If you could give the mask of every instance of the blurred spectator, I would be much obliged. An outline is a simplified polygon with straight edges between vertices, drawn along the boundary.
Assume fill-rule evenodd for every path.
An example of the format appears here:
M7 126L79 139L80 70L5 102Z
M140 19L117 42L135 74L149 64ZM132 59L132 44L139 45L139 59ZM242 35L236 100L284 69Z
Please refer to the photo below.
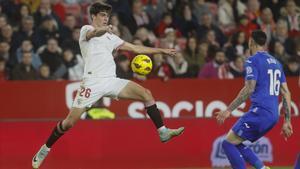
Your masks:
M273 41L271 45L270 43L270 51L275 58L283 64L287 63L288 59L289 61L290 56L285 50L284 46L283 45L280 41Z
M17 15L15 15L17 11L19 11L20 6L20 2L16 0L5 0L0 2L1 3L2 11L7 17L11 22L15 17ZM11 23L9 24L14 24L12 23Z
M59 29L61 37L60 35L60 37L63 42L65 39L69 39L72 38L72 33L74 30L77 24L77 21L74 15L71 14L67 14L65 17L65 19L61 28Z
M16 20L15 22L19 23L20 20L22 20L22 18L26 17L31 16L32 13L31 12L30 6L26 4L21 3L20 6L19 10L18 11L18 15L16 15Z
M32 65L32 53L30 52L23 52L22 62L16 65L13 70L11 79L14 80L35 80L39 77L37 77L37 73Z
M22 3L26 4L30 7L30 11L33 13L35 13L39 6L41 2L41 0L21 0Z
M173 20L172 14L170 13L164 13L161 20L157 26L155 30L155 31L158 36L159 37L163 37L165 34L165 30L168 28L172 28L176 30L176 34L177 36L181 36L181 33L177 28Z
M172 48L178 50L180 50L181 49L178 43L177 44L176 34L175 30L172 28L167 28L165 31L165 37L160 40L160 47L165 48Z
M36 27L39 27L42 23L44 18L46 17L53 18L55 20L59 27L61 24L61 22L58 16L52 11L51 3L50 1L52 0L41 0L41 2L37 11L35 12L34 17Z
M151 78L160 78L165 81L166 81L173 77L174 72L173 71L171 67L165 60L165 59L162 54L155 54L153 57L153 61L154 61L153 65L153 69L150 75L148 76Z
M252 22L246 15L243 15L239 17L239 26L238 31L242 31L246 33L246 39L248 40L250 36L252 31L258 28L258 25Z
M80 28L81 27L75 27L72 33L72 37L70 38L64 39L64 40L61 46L62 46L63 49L70 49L75 53L73 54L77 54L81 55L80 47L79 44Z
M4 14L0 13L0 28L1 28L7 24L7 16Z
M25 39L25 41L24 39L21 45L22 46L18 48L16 52L17 63L18 63L22 62L23 58L21 57L23 57L23 53L26 52L31 52L32 54L32 65L36 71L37 70L38 70L40 66L42 63L40 57L34 52L32 43L29 39Z
M211 45L215 46L220 47L220 45L216 38L215 32L212 30L208 30L206 35L205 36L205 41L207 41L209 45Z
M202 52L201 54L201 49L203 49L203 48L201 45L202 44L198 45L197 40L195 37L189 37L187 41L186 46L183 52L183 55L188 64L188 71L187 76L192 77L196 77L198 73L198 70L201 68L205 61L204 59L206 56L207 55ZM207 43L203 43L204 45L206 44L206 51L207 49ZM200 50L199 47L199 45L200 46Z
M39 27L37 31L37 35L34 39L34 44L36 44L38 48L39 47L47 43L47 40L50 38L54 38L59 39L60 37L59 30L57 24L54 19L50 16L46 16L42 19L41 24L41 26Z
M127 27L120 23L119 19L117 14L112 14L111 17L110 21L112 25L118 28L120 32L120 38L124 40L125 41L131 42L133 38L133 37L131 33Z
M228 45L228 46L225 51L227 57L230 61L234 61L235 60L237 56L245 56L246 51L248 44L247 46L246 36L244 32L241 31L234 33L231 39L231 41Z
M2 27L1 28L1 39L8 42L8 43L12 43L13 38L12 39L13 35L13 30L11 25L7 24ZM11 45L12 49L14 47L15 50L16 48L16 46L12 46L12 44Z
M151 20L151 19L144 10L144 8L142 2L139 0L133 0L132 9L132 15L128 21L127 19L127 26L132 34L136 34L135 33L138 27L145 27L150 30L153 30L154 26L154 25Z
M26 39L31 39L29 40L34 41L35 38L38 38L34 30L34 20L32 16L27 16L22 18L21 23L20 29L16 32L15 33L13 38L13 42L18 48L21 45L22 41ZM35 44L33 44L35 49L37 48L37 45Z
M10 43L9 43L6 41L0 40L0 57L1 57L5 60L6 64L6 68L10 71L15 65L14 62L14 58L15 58L14 54L10 53Z
M200 68L205 64L203 63L207 62L208 56L208 50L210 46L207 41L200 41L198 45L198 49L201 60L200 58L200 62L198 62L198 63L200 67Z
M53 13L54 13L58 16L59 20L58 23L63 22L64 22L66 18L66 14L69 13L66 8L70 7L68 6L74 6L71 4L65 5L65 3L60 0L51 0L51 7L53 11ZM75 6L77 5L79 9L80 9L80 8L79 4L75 4ZM75 14L74 12L73 15Z
M63 77L67 71L65 65L64 67L63 60L61 54L61 49L59 48L57 40L53 38L50 38L48 41L46 46L43 51L39 54L42 61L42 63L49 65L50 69L50 76L54 78L55 79L59 79Z
M212 18L211 14L207 13L203 13L202 17L201 18L201 25L199 27L198 31L197 31L199 39L204 39L209 30L213 30L216 36L217 40L220 44L222 47L225 42L226 42L226 38L222 31L221 30L217 25L213 24Z
M31 15L31 11L29 6L28 5L23 3L19 3L18 6L17 11L15 11L16 13L12 16L14 17L9 18L9 22L13 27L14 30L18 29L19 25L20 27L20 22L24 16L25 17L26 17Z
M182 6L182 10L180 14L181 15L176 16L176 26L177 24L179 28L181 33L186 37L196 35L198 27L199 27L197 20L197 19L192 13L191 7L187 4L186 4Z
M152 20L155 25L154 25L155 27L157 23L158 24L162 17L163 13L167 12L166 11L166 8L164 0L148 0L148 3L145 8L145 12L150 16Z
M199 24L202 24L202 18L204 14L207 14L212 15L212 12L210 10L210 6L211 4L205 0L194 0L192 4L193 6L192 10L193 14L196 17Z
M277 22L277 21L280 17L280 12L279 12L281 9L283 5L284 7L285 1L286 0L264 0L259 2L261 2L261 8L263 9L267 8L271 9L272 13L274 17L274 21Z
M77 80L81 80L81 79L83 75L84 67L83 60L82 60L80 55L76 55L69 49L65 49L63 52L63 61L65 66L67 70L67 71L64 77L65 79L74 81Z
M154 42L156 39L155 35L144 27L139 27L141 28L138 28L136 32L135 37L142 41L143 45L146 46L152 47L154 43Z
M214 58L213 60L205 64L201 70L199 71L198 78L214 78L219 79L220 77L219 70L221 66L225 63L226 59L225 54L222 50L218 49L215 53Z
M52 80L51 76L50 75L50 69L48 65L44 64L42 64L39 68L39 75L38 80Z
M262 10L262 14L257 19L257 21L256 21L259 26L261 30L265 32L267 36L267 45L270 41L272 36L272 34L275 29L276 25L273 19L273 14L271 10L271 9L266 7Z
M190 6L192 5L190 0L165 0L167 1L166 4L168 11L172 12L172 14L174 17L175 18L182 15L183 7L186 5L190 5Z
M285 19L288 25L288 28L290 36L300 36L300 13L296 11L297 6L294 0L288 0L286 4L287 13L287 17L286 15Z
M261 15L260 10L260 4L259 0L248 0L247 5L247 6L246 16L249 18L250 22L254 21Z
M6 63L5 59L1 56L0 57L0 82L3 81L9 80L8 79L8 73L6 67Z
M288 61L286 66L284 68L286 77L287 76L296 76L300 77L300 65L296 58L292 57L288 60Z
M293 55L295 52L295 46L294 42L288 35L288 28L287 23L283 20L278 20L278 21L276 25L276 30L273 35L271 42L274 41L278 40L279 41L283 44L285 48L287 53L291 55Z
M244 61L243 57L239 56L237 56L233 62L232 60L229 64L229 72L233 78L243 77L244 73L243 75L244 69Z
M236 22L237 22L239 17L245 13L246 7L240 0L220 0L219 3L218 16L218 20L220 24L220 27L225 34L229 34L230 35L236 28Z
M116 71L117 77L127 79L132 79L133 77L133 73L130 67L130 60L126 57L128 56L122 55L118 56L117 56L115 60L116 62Z
M175 56L171 57L172 56L167 56L167 61L170 65L172 68L174 72L174 77L176 78L180 78L187 77L188 68L188 64L183 55L181 52L178 52Z
M127 26L128 28L131 32L131 34L135 34L135 31L137 30L132 30L129 27L132 22L132 19L134 18L131 18L132 13L131 9L131 5L130 5L132 1L116 0L110 0L106 2L112 5L113 13L117 13L119 17L120 21L123 25ZM84 1L86 0L82 0ZM129 22L130 20L131 22Z
M137 45L144 46L141 40L137 38L134 38L132 42L133 44Z
M299 2L294 0L215 0L211 1L203 0L132 0L128 1L114 0L106 1L114 7L110 22L113 26L113 32L124 40L140 45L171 48L181 51L184 58L188 64L188 69L184 76L191 77L197 77L199 71L205 62L214 61L216 47L224 49L230 62L218 67L218 78L232 78L239 72L237 68L241 58L250 54L246 42L252 30L259 28L266 32L268 38L266 46L274 56L285 66L285 70L288 70L288 62L292 56L299 64L300 60L300 13ZM88 6L96 0L0 0L0 56L5 60L6 70L10 76L16 64L22 62L23 51L32 51L32 65L36 70L40 64L34 51L38 53L47 53L47 39L55 38L59 44L56 48L59 56L51 57L57 53L48 52L49 59L50 79L62 78L67 71L61 51L68 51L65 58L73 58L67 64L72 65L78 59L82 61L82 58L78 41L80 32L80 26L88 21ZM180 66L174 66L175 58L162 58L163 68L157 69L156 75L165 79L172 77L177 77L176 72ZM128 52L120 51L130 60L135 54ZM59 64L53 71L53 63ZM168 59L171 66L163 59ZM201 41L200 45L196 41Z
M9 53L10 49L10 43L6 42L8 41L1 40L0 43L0 56L6 61L10 60L11 56L10 51Z

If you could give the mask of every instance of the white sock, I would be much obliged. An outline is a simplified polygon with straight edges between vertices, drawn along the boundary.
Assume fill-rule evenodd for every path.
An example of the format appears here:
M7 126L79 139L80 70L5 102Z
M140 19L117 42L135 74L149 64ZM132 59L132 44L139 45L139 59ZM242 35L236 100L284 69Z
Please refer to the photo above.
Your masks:
M157 129L159 131L157 132L162 132L168 129L164 126L161 127Z

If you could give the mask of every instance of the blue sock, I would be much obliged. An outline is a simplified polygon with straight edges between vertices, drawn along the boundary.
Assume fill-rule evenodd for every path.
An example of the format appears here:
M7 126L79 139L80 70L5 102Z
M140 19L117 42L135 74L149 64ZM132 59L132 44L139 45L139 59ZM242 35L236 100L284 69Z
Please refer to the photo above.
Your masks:
M264 167L264 164L263 163L250 148L241 143L242 144L240 144L236 146L237 148L240 152L245 160L246 161L255 168L258 169L260 169Z
M232 144L226 140L224 140L222 144L222 148L223 148L226 155L227 155L227 159L228 158L233 169L246 169L246 167L244 159L243 160L242 156L236 146Z

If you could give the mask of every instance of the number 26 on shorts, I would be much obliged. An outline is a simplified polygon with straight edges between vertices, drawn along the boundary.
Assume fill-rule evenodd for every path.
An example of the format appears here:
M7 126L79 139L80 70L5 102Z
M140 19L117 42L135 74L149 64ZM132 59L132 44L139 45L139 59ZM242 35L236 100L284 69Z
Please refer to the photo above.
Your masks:
M86 88L82 87L80 90L79 96L80 95L82 97L89 98L90 97L91 89L90 88Z

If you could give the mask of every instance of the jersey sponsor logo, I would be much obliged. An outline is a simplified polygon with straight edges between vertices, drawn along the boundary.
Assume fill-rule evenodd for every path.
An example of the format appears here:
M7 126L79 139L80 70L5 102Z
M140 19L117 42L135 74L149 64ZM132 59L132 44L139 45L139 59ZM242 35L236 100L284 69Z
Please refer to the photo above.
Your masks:
M200 99L190 100L179 99L175 101L175 103L164 100L157 101L157 105L158 109L162 112L163 117L168 118L177 118L187 116L183 113L193 113L192 116L198 118L212 118L214 112L222 110L226 110L228 105L227 105L225 100L220 100L216 99L208 102L199 98ZM148 117L144 112L144 104L139 101L134 101L129 103L127 107L124 107L124 111L126 111L129 117L135 119L139 119ZM66 104L67 108L71 109L73 101L76 95L77 91L80 87L81 82L73 82L66 85L65 93L66 92L65 96ZM232 116L239 117L243 115L246 111L246 103L242 103L236 110L232 112ZM299 116L299 110L296 104L292 100L291 105L292 111L294 116ZM112 99L107 97L103 97L104 106L109 108L111 105ZM282 102L279 105L279 110L282 111Z
M245 61L248 63L252 63L252 61L248 60Z
M243 142L243 144L244 144L250 148L263 162L272 162L273 160L272 144L268 138L266 137L262 137L257 141L253 143L251 143L248 141ZM211 163L212 167L223 167L230 166L230 164L224 151L222 147L222 143L223 141L226 137L226 135L223 135L219 137L215 139L215 140L213 143L210 160L211 158Z

